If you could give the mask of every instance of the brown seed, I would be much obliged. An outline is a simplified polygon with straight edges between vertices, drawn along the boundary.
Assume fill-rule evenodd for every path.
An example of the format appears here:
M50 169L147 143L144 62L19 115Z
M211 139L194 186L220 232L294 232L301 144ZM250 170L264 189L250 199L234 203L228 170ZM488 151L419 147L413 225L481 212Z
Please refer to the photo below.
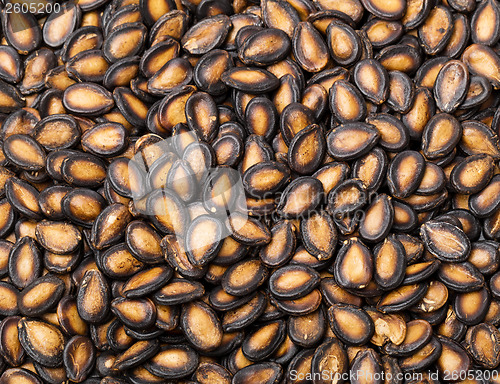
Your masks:
M335 118L342 123L351 123L363 120L367 115L366 104L362 95L358 89L350 83L344 80L337 80L330 90L330 107Z
M443 261L458 262L463 261L468 257L470 250L470 242L462 230L455 226L449 223L436 221L430 221L421 226L421 235L427 244L427 249L438 258Z
M21 318L18 323L19 339L23 348L30 357L37 362L45 366L54 367L61 365L63 360L64 338L60 330L55 326L45 322L33 319L25 318Z
M271 234L266 225L256 219L247 216L238 212L233 212L228 219L226 226L231 229L233 238L244 245L264 245L270 242L271 238Z
M418 350L429 342L432 336L432 329L429 323L424 320L417 319L407 323L406 335L404 341L398 345L391 343L389 343L384 346L384 350L391 355L398 356L408 356Z
M272 101L264 97L254 97L247 105L245 112L245 121L247 125L247 129L250 134L258 135L267 140L272 138L276 132L278 116L277 110Z
M353 75L356 85L363 95L369 100L378 105L386 101L389 95L389 79L388 74L384 67L380 63L379 61L372 59L367 59L360 61L355 65Z
M165 379L175 379L185 377L189 375L195 371L198 365L198 354L193 349L188 346L182 345L175 346L171 345L166 345L161 347L159 352L155 355L145 364L145 368L153 374Z
M498 257L494 245L496 244L489 241L479 241L477 242L471 243L471 251L467 261L476 267L482 274L487 275L495 272L498 268Z
M52 51L46 48L42 48L33 53L26 58L24 64L25 70L24 68L25 74L23 79L19 85L19 89L23 95L28 95L40 91L45 87L45 73L58 65L56 57Z
M406 73L399 71L389 71L389 93L387 101L387 105L397 112L404 113L408 112L412 106L414 97L414 85L410 78Z
M463 51L466 47L469 39L470 33L470 28L468 20L465 15L460 13L453 15L453 25L452 34L444 50L443 49L443 54L448 57L458 57Z
M265 93L276 89L279 85L279 80L271 73L263 69L246 67L239 67L230 69L222 74L221 79L226 85L244 92L255 94Z
M214 310L206 304L202 302L193 302L183 306L180 320L182 325L183 330L188 340L198 349L202 351L210 351L219 347L222 341L222 328L219 320Z
M351 363L351 369L356 371L361 371L361 367L366 373L366 375L374 377L380 376L382 374L383 370L380 357L377 352L372 349L367 348L366 350L363 350L357 353L355 357ZM352 380L352 383L358 384L367 382L363 378L359 377Z
M61 114L52 116L48 116L38 122L35 129L34 139L42 146L49 151L60 149L66 149L74 146L81 136L80 130L77 123L74 118L69 115Z
M476 75L480 75L486 77L492 84L494 89L500 88L500 71L498 70L500 63L500 58L490 47L480 44L472 44L465 49L462 55L462 60L467 66L470 72Z
M135 258L129 251L124 243L121 243L113 246L102 252L97 259L104 273L109 276L116 279L122 279L130 277L144 268L144 264Z
M121 297L114 299L111 303L111 310L124 325L132 329L147 329L153 325L156 319L156 309L152 301L148 299L131 299Z
M296 299L306 295L314 289L319 283L320 279L318 274L312 269L308 267L297 265L289 265L291 266L282 267L276 270L270 277L269 283L271 293L279 299Z
M21 53L25 55L38 48L42 40L42 33L35 17L30 13L2 12L1 23L2 21L2 27L6 39L9 44Z
M357 158L363 155L372 149L378 141L380 136L376 129L371 125L363 123L346 123L335 128L327 135L327 146L329 154L336 159L343 160L349 160Z
M329 25L326 32L327 34L327 44L331 55L335 63L343 66L352 64L360 58L361 52L361 42L359 37L351 26L343 22L334 20Z
M76 251L80 244L82 237L78 228L68 223L48 221L42 221L37 224L36 231L36 236L39 243L46 249L51 252L58 254L67 254ZM60 241L64 238L64 241Z
M261 363L253 364L242 369L237 372L233 377L233 381L243 384L248 384L253 383L257 380L261 380L262 384L270 384L279 382L283 374L283 371L281 365L273 362L267 362L265 363ZM261 379L264 378L264 381Z
M58 321L62 330L67 334L72 335L81 335L83 336L88 334L88 325L80 316L78 312L77 304L75 298L71 296L64 296L59 302L57 306L57 315Z
M415 90L413 105L408 112L401 117L401 120L405 125L408 128L410 137L414 139L420 139L425 128L428 122L435 113L435 102L431 92L426 88L417 87Z
M69 379L78 382L82 381L91 373L95 359L95 350L91 340L84 336L75 336L69 340L64 349L63 356L64 365Z
M303 176L296 179L288 185L286 189L284 190L277 208L278 212L283 216L289 218L297 217L315 209L323 198L323 188L320 181L311 177Z
M437 361L440 357L442 350L442 346L440 342L436 337L432 337L430 341L412 355L408 357L399 359L399 364L402 370L406 372L411 372L420 371L428 367Z
M289 104L281 111L280 124L280 130L284 141L286 145L289 145L294 136L300 131L314 123L314 116L312 111L308 108L301 104L293 102Z
M73 223L87 227L91 227L94 221L99 215L105 207L105 200L101 195L92 190L83 188L76 188L65 194L60 202L63 214L65 216Z
M268 272L266 267L262 265L260 261L256 259L248 259L240 262L232 266L226 271L222 280L222 287L229 294L237 296L243 296L255 291L258 287L264 283L268 276Z
M127 144L127 133L123 125L116 123L104 123L96 126L85 132L81 139L83 149L97 156L113 156L118 154L124 150Z
M400 345L403 341L407 332L407 326L402 316L398 314L385 314L372 307L365 308L366 313L370 316L374 326L374 332L371 339L372 343L378 346L390 344Z
M192 264L198 266L203 266L216 257L221 245L222 245L221 241L224 231L223 224L218 220L207 215L201 215L192 221L186 232L186 244L188 257Z
M447 58L440 56L431 59L422 65L418 70L415 76L416 84L419 86L427 88L431 90L434 86L438 75L440 71L447 62Z
M448 290L446 286L442 283L438 281L430 281L427 291L423 298L412 308L413 311L419 313L429 313L437 311L441 308L447 303L448 297Z
M447 286L452 289L459 292L470 292L481 288L484 283L484 277L473 265L468 262L461 263L442 263L439 269L438 276L441 281Z
M405 276L406 258L404 249L401 243L393 236L390 236L384 240L385 241L374 248L374 279L377 284L383 288L390 289L396 288L403 280Z
M269 267L277 267L286 263L293 255L296 243L296 230L294 225L289 221L283 220L276 223L271 229L271 241L266 246L262 247L259 253L259 257L264 264Z
M263 162L252 166L244 173L242 181L246 191L251 195L257 197L262 197L266 195L280 190L289 180L290 171L287 165L276 162Z
M186 51L193 55L202 55L219 46L223 43L229 31L231 24L229 17L225 15L217 15L203 20L203 22L197 24L188 30L181 40L182 46Z
M479 289L481 290L465 293L456 294L453 304L453 308L456 315L459 320L467 325L474 325L480 323L484 318L488 310L490 299L490 295L486 288Z
M326 340L316 349L312 358L311 367L311 372L322 372L323 370L327 370L333 374L338 374L342 375L349 371L349 363L346 351L338 339L332 338Z
M80 24L82 16L81 8L76 4L71 3L69 4L63 4L58 12L51 13L44 24L42 33L44 42L51 47L58 47L62 45L66 39L77 27Z
M417 189L424 175L425 165L424 158L417 152L409 150L398 153L390 163L387 175L387 179L389 187L393 196L398 197L407 197Z
M467 326L459 320L457 318L452 306L450 305L447 310L446 317L441 324L437 327L437 334L454 339L461 339L465 334L467 330Z
M37 278L41 276L42 270L42 260L40 251L34 239L30 237L21 237L15 244L10 253L8 263L8 270L10 279L15 286L19 288L23 288L29 285Z
M292 45L290 39L286 33L280 29L271 28L265 29L249 36L239 48L238 51L238 56L242 62L248 65L264 66L273 64L285 58L291 50Z
M129 23L116 27L105 39L103 43L103 51L105 56L109 62L113 63L121 59L135 55L142 52L145 43L147 31L145 27L142 23L139 22L135 23Z
M336 304L329 307L328 314L329 320L333 331L341 340L350 345L362 345L369 341L373 335L375 329L372 319L364 310L349 304Z
M18 306L21 313L27 316L38 316L46 312L57 305L56 304L61 298L64 292L64 282L55 276L47 275L33 281L32 283L23 289L18 298Z
M317 170L323 158L326 151L326 144L323 132L319 126L314 124L302 130L294 137L290 143L288 153L288 162L292 170L293 170L301 174L311 174Z
M150 78L168 62L172 59L178 57L180 47L178 42L172 38L169 38L164 41L151 46L151 48L145 51L141 58L140 65L140 69L143 74L148 78Z
M470 194L476 193L484 189L491 179L493 175L493 159L488 155L484 154L482 155L474 155L468 157L454 167L450 175L450 182L452 185L459 193ZM470 172L474 169L473 173Z
M114 318L109 325L105 331L105 335L106 341L105 341L113 350L122 351L127 349L133 345L134 339L125 332L125 327L118 319ZM102 328L106 328L105 324Z
M154 294L153 299L158 303L162 305L173 305L191 301L199 298L203 296L205 292L203 285L198 282L185 279L172 279L168 284Z
M327 45L323 38L316 28L309 22L300 22L294 30L293 41L293 49L294 55L300 66L306 71L316 73L326 68L329 63L329 57Z
M500 352L498 349L498 344L497 340L499 339L500 335L497 329L491 325L486 323L482 323L468 329L465 338L465 345L466 349L472 356L475 362L479 363L483 367L492 369L498 365L500 358Z
M77 306L79 316L85 321L93 323L100 323L105 319L109 311L109 306L110 294L108 284L103 274L97 270L89 270L84 275L79 287L77 295Z
M391 291L383 296L377 304L377 308L384 312L389 313L397 312L408 308L415 304L426 295L428 284L427 282L417 284L403 285Z
M140 60L138 56L133 56L124 58L118 61L109 67L104 75L103 82L104 86L109 89L122 86L126 86L130 85L132 80L138 76L139 70L139 60Z
M226 332L231 332L239 330L255 322L262 314L265 310L268 301L267 296L258 291L255 295L243 298L238 298L233 296L234 299L231 305L233 308L224 313L222 320L222 329ZM246 301L245 303L241 303L241 301ZM222 289L220 292L224 292Z
M114 101L111 94L104 88L94 83L77 83L67 88L64 92L63 100L64 106L68 111L78 114L82 114L91 116L101 114L109 111L114 105Z
M116 87L113 92L113 97L117 107L120 112L123 116L125 121L130 124L135 125L140 127L145 126L145 121L147 117L148 107L140 98L136 97L130 89L126 87Z
M460 144L460 148L469 155L484 154L488 154L497 160L500 156L500 149L497 136L492 133L488 126L478 121L467 121L462 124L463 132Z
M227 89L226 85L221 81L221 75L232 67L232 60L226 51L218 50L212 50L204 55L198 62L194 68L194 81L200 89L214 96L224 93Z
M470 108L481 104L487 100L491 95L492 90L492 86L486 78L482 76L471 76L470 81L469 88L465 98L461 105L461 108Z
M403 27L401 23L397 21L390 21L379 19L374 19L365 24L364 29L372 45L377 48L387 46L395 42L400 39L403 34Z
M371 242L378 242L387 236L392 226L394 215L394 209L390 197L384 194L381 194L375 198L366 211L364 217L360 222L359 229L360 236L366 241Z
M356 237L344 242L344 243L338 254L334 264L334 272L335 278L340 286L347 289L358 289L366 287L372 278L373 272L373 257L369 249L360 241Z
M167 266L157 266L137 273L128 280L123 287L123 294L128 298L137 298L142 297L157 290L165 285L172 275L172 270Z
M4 371L0 378L4 383L8 384L12 384L16 383L21 382L29 384L42 384L42 382L38 375L31 371L27 369L23 368L9 368Z
M448 7L440 6L436 6L431 10L424 23L418 28L418 35L423 45L424 50L427 54L434 55L443 50L445 46L451 38L453 22L451 13Z
M443 112L450 113L454 112L464 100L467 95L467 90L469 86L469 74L466 66L460 60L451 60L442 67L437 76L434 89L434 94L438 108Z
M152 227L147 224L140 221L132 221L127 226L125 236L126 243L129 249L136 258L141 261L147 263L157 263L162 260L162 256L160 244L161 238Z
M290 4L281 2L276 0L266 0L262 5L262 16L265 23L269 28L278 28L286 32L289 37L292 38L293 32L300 21L300 18L297 12Z
M498 25L500 17L500 11L498 8L497 4L491 1L485 1L478 6L474 12L471 21L471 38L474 43L479 43L491 46L495 44L500 38L500 30Z
M25 352L19 340L18 325L19 321L21 318L17 316L7 316L0 324L0 354L8 365L16 367L21 365L25 357Z
M392 20L397 20L401 18L404 14L406 9L406 4L402 1L396 1L389 3L384 3L383 1L373 0L365 0L361 2L365 8L371 13L376 16L383 19Z
M383 48L377 56L377 58L386 70L390 71L393 70L397 70L408 74L412 74L417 71L422 61L422 55L416 48L403 44L398 44Z
M2 60L0 64L0 78L8 82L19 82L23 76L23 69L21 59L17 51L12 47L7 45L3 45L0 50L0 56Z
M415 192L416 194L423 195L432 195L440 192L444 189L446 182L446 177L441 167L433 163L427 162L425 166L424 176L421 181L419 186Z
M129 348L118 356L117 357L113 364L113 368L122 371L129 368L134 367L146 361L151 357L155 355L159 348L159 343L155 340L145 340L143 341L139 341L134 344Z
M248 358L254 361L264 360L265 358L269 356L279 347L280 343L284 340L285 336L286 323L282 320L278 320L268 323L255 330L255 331L249 334L243 342L242 347L243 354Z
M188 84L192 78L192 68L190 63L186 59L180 58L173 58L164 64L148 81L147 89L151 94L159 96L167 94L176 87Z
M288 333L291 339L294 343L307 348L308 347L316 345L323 337L326 329L326 320L323 311L320 309L308 315L297 317L291 317L288 322Z
M464 374L461 372L466 372L470 369L471 365L471 360L469 356L463 347L455 341L449 339L439 335L439 340L442 346L442 351L439 358L436 363L437 368L440 372L444 372L445 370L451 374L457 375Z
M2 298L2 302L0 306L0 313L4 316L8 316L15 315L19 313L18 303L18 299L19 293L15 286L7 282L2 281L0 284L0 294Z
M162 239L161 246L165 254L165 258L169 265L176 270L183 276L187 278L199 278L205 274L207 270L207 266L203 267L196 267L189 261L182 237L178 237L175 235L167 235Z

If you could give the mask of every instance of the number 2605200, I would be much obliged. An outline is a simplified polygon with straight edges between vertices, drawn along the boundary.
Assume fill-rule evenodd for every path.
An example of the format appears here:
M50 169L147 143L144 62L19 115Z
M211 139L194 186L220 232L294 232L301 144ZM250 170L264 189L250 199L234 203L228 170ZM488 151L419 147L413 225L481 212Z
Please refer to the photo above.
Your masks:
M34 2L12 3L10 2L6 3L4 8L4 12L9 13L22 13L43 14L58 13L61 9L61 5L58 3L42 2L38 2Z
M445 370L443 373L443 380L448 381L455 381L459 380L462 381L467 379L470 380L487 380L485 381L494 380L498 380L499 375L497 370L473 370L451 371Z

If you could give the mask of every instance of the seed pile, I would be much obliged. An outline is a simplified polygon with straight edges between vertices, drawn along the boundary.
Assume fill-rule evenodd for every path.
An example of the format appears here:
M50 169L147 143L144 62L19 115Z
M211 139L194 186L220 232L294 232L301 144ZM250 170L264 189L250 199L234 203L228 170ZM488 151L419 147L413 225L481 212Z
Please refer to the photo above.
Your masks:
M60 12L44 15L1 13L0 78L0 383L117 383L148 384L174 382L207 384L336 383L403 383L402 373L437 371L440 381L496 382L495 370L500 365L500 146L500 5L494 0L235 0L85 0L61 3ZM427 372L422 379L404 382L439 383ZM365 376L334 378L351 371L365 371Z

